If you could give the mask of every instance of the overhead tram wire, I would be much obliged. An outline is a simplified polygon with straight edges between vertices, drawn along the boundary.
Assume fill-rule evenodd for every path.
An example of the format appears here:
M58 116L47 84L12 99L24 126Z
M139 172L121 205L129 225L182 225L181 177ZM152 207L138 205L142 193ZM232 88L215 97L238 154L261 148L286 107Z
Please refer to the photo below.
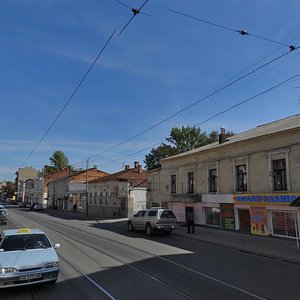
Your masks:
M90 72L108 45L112 39L116 31L116 28L111 34L106 42L100 51L83 77L80 81L71 95L60 111L56 117L50 125L42 137L32 151L31 151L23 162L22 167L25 163L39 146L45 138L52 128L61 115L69 104L72 99L79 89Z
M293 76L269 88L251 97L237 103L224 110L221 111L213 115L201 122L194 125L194 127L196 127L205 123L227 112L252 100L260 96L278 88L296 79L300 79L300 73L298 74ZM155 146L163 143L168 140L167 139L166 137L165 139L135 152L119 158L100 164L101 166L103 165L107 165L121 160L140 153L144 152L144 151L154 147Z
M239 30L235 29L222 25L212 22L205 20L201 18L196 17L189 14L184 13L171 9L170 10L170 11L176 14L181 15L185 17L193 19L204 23L217 27L230 31L238 33L243 36L248 35L246 36L250 36L263 40L273 43L288 47L289 47L290 51L292 51L296 49L297 48L293 45L289 45L285 43L280 42L275 40L252 34L244 30Z
M146 4L149 0L146 0L138 9L134 8L131 8L131 10L133 14L132 16L124 26L120 32L119 34L123 34L122 33L127 27L131 22L135 16L141 12L141 10ZM124 2L116 1L118 2L128 7L128 6L123 3Z
M242 76L224 85L198 100L194 102L188 106L180 110L163 120L138 133L135 135L124 140L119 143L108 148L95 154L88 157L88 159L98 156L102 154L118 147L125 143L130 141L143 134L155 128L173 118L183 112L189 109L206 100L222 91L238 82L254 73L263 68L291 53L291 51L288 51L258 67ZM295 51L296 50L300 47L295 47Z

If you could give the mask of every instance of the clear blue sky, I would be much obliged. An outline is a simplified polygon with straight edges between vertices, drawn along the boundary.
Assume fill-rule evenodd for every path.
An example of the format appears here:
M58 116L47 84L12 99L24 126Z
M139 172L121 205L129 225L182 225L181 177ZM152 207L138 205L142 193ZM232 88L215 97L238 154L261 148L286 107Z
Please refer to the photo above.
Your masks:
M132 15L130 9L114 0L2 0L0 4L0 77L1 121L0 150L0 180L15 180L14 174L17 169L28 165L40 169L49 162L49 158L55 150L62 150L76 167L84 167L84 160L93 156L88 163L108 172L118 172L124 163L133 165L133 161L143 161L150 148L134 155L132 154L163 140L174 126L195 125L233 105L259 93L295 75L300 73L300 49L296 50L153 129L124 144L107 151L111 147L162 121L228 82L238 74L236 78L289 51L288 44L300 46L300 1L260 0L149 0L142 10L152 16L138 14L120 36L120 31ZM299 78L205 123L199 127L204 131L218 130L222 126L237 133L299 112L300 82ZM116 33L80 88L42 142L27 160L23 162L36 146L69 98L115 28ZM245 30L252 34L286 44L286 46L250 36L243 36L234 31L221 28L173 13L170 9L236 30ZM144 1L123 0L129 7L139 7Z

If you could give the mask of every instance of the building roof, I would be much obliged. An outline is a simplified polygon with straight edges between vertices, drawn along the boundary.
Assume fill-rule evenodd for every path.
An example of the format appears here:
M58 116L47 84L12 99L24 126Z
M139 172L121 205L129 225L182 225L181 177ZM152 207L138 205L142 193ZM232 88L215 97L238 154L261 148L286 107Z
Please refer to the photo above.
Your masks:
M110 174L100 170L99 169L98 171L96 167L94 167L87 170L72 171L71 173L64 176L60 176L56 178L51 179L48 183L56 181L69 179L75 182L77 181L81 181L86 179L86 171L87 173L88 181L91 181L96 178L103 177L108 175Z
M300 114L297 114L283 119L260 125L255 128L240 133L227 138L225 142L220 144L217 142L212 143L183 153L166 158L162 159L162 161L165 161L190 155L199 152L226 146L245 141L252 140L262 137L266 136L270 136L281 133L286 132L297 129L300 129Z
M126 169L101 178L94 179L89 182L90 184L95 183L105 182L112 181L130 181L131 185L133 186L137 186L146 187L146 185L148 178L148 174L143 170L139 167L135 167L137 168Z

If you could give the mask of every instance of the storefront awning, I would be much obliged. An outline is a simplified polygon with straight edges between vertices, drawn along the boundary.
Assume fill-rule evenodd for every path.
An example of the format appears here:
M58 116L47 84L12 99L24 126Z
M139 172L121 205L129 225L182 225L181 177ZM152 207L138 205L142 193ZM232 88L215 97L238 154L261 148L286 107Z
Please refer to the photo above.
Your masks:
M290 203L289 206L298 207L300 207L300 197L298 197Z

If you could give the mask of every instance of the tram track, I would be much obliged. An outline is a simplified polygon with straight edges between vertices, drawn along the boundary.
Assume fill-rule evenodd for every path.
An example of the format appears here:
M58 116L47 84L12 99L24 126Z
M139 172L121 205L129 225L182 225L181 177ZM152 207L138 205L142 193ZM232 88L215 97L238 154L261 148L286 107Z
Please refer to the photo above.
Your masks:
M112 254L106 251L98 249L98 248L88 243L84 243L80 240L76 238L72 235L66 233L63 228L67 228L70 230L75 230L77 229L69 225L47 219L47 220L44 219L41 223L36 220L30 220L61 235L65 238L67 238L81 244L109 257L145 276L166 287L187 299L195 299L187 294L179 290L175 287L143 270L134 266L123 259ZM265 300L266 298L254 294L250 292L230 284L206 274L202 273L198 271L168 259L154 254L150 252L119 241L96 234L87 231L81 228L80 230L86 234L101 239L108 241L117 245L122 245L133 249L142 253L146 254L164 261L164 262L172 264L176 266L194 274L205 278L213 281L219 284L235 290L254 299ZM56 226L60 226L62 228L60 230L52 227L51 223L55 223ZM50 223L45 225L45 221ZM22 214L18 214L25 218Z
M69 241L72 240L85 246L90 248L99 253L103 254L128 267L159 284L164 286L183 297L186 299L194 299L194 298L186 294L173 286L144 271L141 269L134 266L122 259L106 251L100 250L96 247L87 243L85 243L71 235L65 233L65 232L61 231L43 223L31 219L29 220L59 234L65 239L66 237L71 240L67 240L70 244L76 247L77 246L73 243ZM65 257L58 253L59 257L61 258L81 275L83 276L91 283L105 294L105 296L112 300L117 300L113 296L100 285L78 267ZM24 227L21 223L14 221L15 222L10 221L13 223L19 228ZM58 224L60 225L74 230L74 227L68 226L69 225ZM149 254L151 253L139 249L135 247L131 247L145 253ZM111 239L103 238L104 239L117 243L117 242ZM83 233L95 236L94 235L86 231ZM101 238L101 236L97 236L97 237ZM57 223L54 224L58 225Z

